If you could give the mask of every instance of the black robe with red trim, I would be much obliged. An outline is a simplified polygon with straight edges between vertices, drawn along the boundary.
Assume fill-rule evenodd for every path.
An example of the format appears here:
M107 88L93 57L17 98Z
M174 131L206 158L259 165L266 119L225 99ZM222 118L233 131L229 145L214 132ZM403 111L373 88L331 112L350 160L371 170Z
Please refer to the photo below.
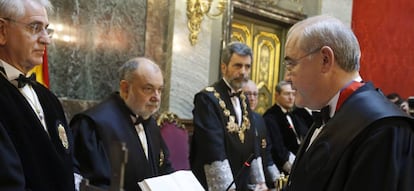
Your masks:
M369 190L382 191L410 191L414 190L414 120L389 101L369 83L357 90L347 99L331 119L326 124L321 132L307 150L309 140L314 129L313 127L308 134L305 143L299 150L289 178L287 190L294 191L365 191Z

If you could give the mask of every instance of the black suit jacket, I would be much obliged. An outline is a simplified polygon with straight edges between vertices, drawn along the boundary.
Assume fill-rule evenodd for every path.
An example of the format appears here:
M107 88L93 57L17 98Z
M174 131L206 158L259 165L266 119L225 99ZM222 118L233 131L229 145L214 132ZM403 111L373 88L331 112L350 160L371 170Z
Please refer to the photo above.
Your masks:
M311 129L304 143L299 150L289 178L288 190L297 191L313 190L318 191L363 191L370 190L405 191L414 190L414 135L414 121L393 104L386 99L381 93L376 91L370 83L361 87L348 98L334 115L325 125L322 131L306 151L314 128Z
M271 152L275 163L281 171L285 162L289 161L289 153L291 152L296 155L299 147L296 136L295 132L291 129L285 113L282 111L279 105L275 104L264 113L263 117L266 123L267 130L272 144L272 148ZM308 127L302 119L297 116L292 112L290 116L294 125L294 127L300 139L304 138L308 130Z
M173 171L169 158L169 152L161 136L159 127L157 126L154 118L151 118L143 123L147 139L149 158L147 159L143 150L141 143L130 115L130 111L120 97L118 93L114 93L108 98L94 107L82 113L75 115L70 124L73 129L75 142L74 146L75 168L79 170L82 176L90 180L91 184L104 188L108 188L110 184L111 172L111 158L110 147L113 142L125 142L128 150L128 156L127 163L125 167L124 186L126 191L135 191L140 190L137 182L147 178L169 173Z
M0 76L0 122L4 127L18 156L8 156L19 159L15 161L15 170L20 171L19 168L23 170L25 183L24 184L25 189L35 191L74 191L74 186L72 157L72 136L67 124L63 110L57 97L41 84L37 83L32 86L38 97L43 110L48 132L45 131L40 121L28 102L14 85L12 85L5 77ZM12 167L0 167L1 171L7 172ZM1 157L7 159L7 155ZM13 174L17 176L18 172ZM21 161L19 165L17 161ZM60 133L58 129L61 129Z

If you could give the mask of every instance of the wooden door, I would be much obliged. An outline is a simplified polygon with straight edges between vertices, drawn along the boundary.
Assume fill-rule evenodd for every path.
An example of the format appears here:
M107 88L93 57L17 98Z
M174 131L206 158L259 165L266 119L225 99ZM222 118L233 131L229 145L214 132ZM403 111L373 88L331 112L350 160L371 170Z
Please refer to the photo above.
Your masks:
M275 103L274 95L275 91L275 87L279 81L283 79L283 69L281 63L284 54L283 51L286 35L288 28L284 26L245 16L235 13L232 23L231 41L239 41L244 43L251 47L253 51L253 63L251 73L251 79L258 85L259 91L259 102L255 112L262 114Z

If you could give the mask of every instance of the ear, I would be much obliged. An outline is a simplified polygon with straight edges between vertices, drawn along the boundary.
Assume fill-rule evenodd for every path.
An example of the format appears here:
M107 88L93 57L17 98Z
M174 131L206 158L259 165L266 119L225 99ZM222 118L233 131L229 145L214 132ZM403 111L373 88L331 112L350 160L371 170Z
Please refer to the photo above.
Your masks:
M120 83L120 96L124 99L126 99L128 97L129 89L129 85L128 81L124 80L121 80Z
M333 50L328 46L324 46L321 48L322 60L322 68L323 72L326 72L330 70L334 65L335 59Z
M275 90L274 98L276 101L279 96L279 93L276 91Z
M222 62L220 66L221 68L221 72L224 73L224 71L226 68L226 64Z
M6 25L6 21L2 18L0 18L0 45L2 45L6 44L7 40L6 41L7 34Z

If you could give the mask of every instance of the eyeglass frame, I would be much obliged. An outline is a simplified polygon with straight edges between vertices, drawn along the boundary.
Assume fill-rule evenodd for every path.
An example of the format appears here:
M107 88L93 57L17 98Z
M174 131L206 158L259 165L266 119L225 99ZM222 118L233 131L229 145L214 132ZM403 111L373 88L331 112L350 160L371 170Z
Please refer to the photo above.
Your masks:
M46 25L44 28L43 25L41 22L37 22L27 23L21 22L11 18L2 18L2 19L19 24L24 25L27 30L33 35L39 34L44 31L45 31L48 37L49 38L51 39L53 35L54 31L55 30L47 27L50 25Z
M292 71L294 67L295 68L299 63L299 61L313 54L318 52L323 47L324 46L320 47L311 51L304 55L296 59L290 58L286 59L285 57L285 61L284 59L283 64L286 70L288 71Z
M258 97L259 93L258 92L246 91L243 93L247 96L251 96Z

